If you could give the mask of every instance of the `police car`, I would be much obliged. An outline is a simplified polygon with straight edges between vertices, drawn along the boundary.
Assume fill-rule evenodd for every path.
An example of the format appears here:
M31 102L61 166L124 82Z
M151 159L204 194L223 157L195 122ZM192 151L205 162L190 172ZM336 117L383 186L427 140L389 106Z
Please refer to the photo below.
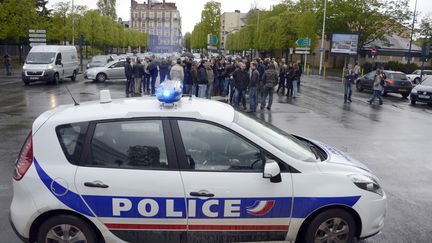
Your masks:
M16 233L26 242L227 242L278 240L302 242L350 242L375 235L383 228L386 211L386 196L377 179L367 167L334 148L313 140L291 135L265 122L236 111L228 104L191 97L181 97L179 86L167 81L157 92L157 97L111 100L109 91L101 91L101 101L75 105L61 106L44 113L36 119L18 157L13 177L14 194L10 209L10 221Z

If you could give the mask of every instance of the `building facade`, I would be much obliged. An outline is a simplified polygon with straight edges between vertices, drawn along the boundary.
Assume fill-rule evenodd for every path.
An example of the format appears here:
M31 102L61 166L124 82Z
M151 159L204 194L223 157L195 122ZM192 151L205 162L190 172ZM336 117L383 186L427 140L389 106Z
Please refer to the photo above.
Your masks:
M179 12L175 3L166 2L163 0L162 2L149 0L141 4L134 0L131 0L131 16L129 26L133 29L143 32L147 32L149 35L149 51L157 53L174 52L181 50L181 40L182 36L181 31L181 17Z
M242 13L238 10L234 11L236 12L226 12L221 15L221 32L220 40L221 48L225 49L225 42L228 35L228 34L233 33L240 30L242 27L246 25L247 19L247 13Z

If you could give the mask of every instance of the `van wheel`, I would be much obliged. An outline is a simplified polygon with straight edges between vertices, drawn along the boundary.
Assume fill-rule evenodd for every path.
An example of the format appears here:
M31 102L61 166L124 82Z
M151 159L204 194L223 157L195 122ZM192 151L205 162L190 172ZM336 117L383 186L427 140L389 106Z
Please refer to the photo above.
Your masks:
M76 71L73 71L73 75L71 77L71 81L76 81L77 74Z
M77 217L70 215L59 215L48 219L44 222L43 222L39 228L37 238L37 242L51 242L55 243L72 242L92 243L96 243L96 236L93 229L88 223L81 219Z
M96 81L99 82L105 82L106 80L106 75L102 73L99 73L96 77Z
M357 81L356 86L357 91L362 92L363 91L363 87L361 85L360 81Z
M339 209L331 209L317 215L309 224L306 229L304 233L305 233L303 238L305 243L326 242L331 242L350 243L354 241L356 230L356 225L354 220L352 216L347 212L343 210Z
M57 73L56 72L54 76L53 83L56 85L58 85L60 78L59 79L59 74Z
M30 84L31 83L27 81L23 81L25 85L25 86L29 86Z

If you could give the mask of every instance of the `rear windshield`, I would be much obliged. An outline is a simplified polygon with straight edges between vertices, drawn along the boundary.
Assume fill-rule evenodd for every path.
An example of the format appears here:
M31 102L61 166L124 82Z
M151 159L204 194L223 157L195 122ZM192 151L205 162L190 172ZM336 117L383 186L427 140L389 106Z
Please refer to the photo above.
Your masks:
M408 80L406 74L400 73L391 73L387 75L387 78L394 80Z
M68 124L60 126L56 128L58 138L63 151L65 155L69 162L73 164L78 164L80 160L88 125L88 123L77 123L75 124Z

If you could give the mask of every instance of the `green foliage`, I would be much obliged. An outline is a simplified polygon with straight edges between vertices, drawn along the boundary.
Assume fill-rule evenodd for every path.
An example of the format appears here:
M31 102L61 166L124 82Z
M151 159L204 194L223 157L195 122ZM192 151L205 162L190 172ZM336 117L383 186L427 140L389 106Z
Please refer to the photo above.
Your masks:
M98 0L97 5L97 6L99 10L103 16L107 16L111 18L112 20L116 20L117 19L116 10L116 0Z
M191 49L191 40L192 34L189 32L188 32L184 35L183 42L183 47L187 49L189 52Z
M199 49L206 48L207 44L207 34L213 34L219 37L220 35L220 29L221 7L221 3L213 1L208 1L205 5L201 15L201 21L197 24L195 26L191 34L190 48L195 49ZM218 46L221 45L219 41Z

